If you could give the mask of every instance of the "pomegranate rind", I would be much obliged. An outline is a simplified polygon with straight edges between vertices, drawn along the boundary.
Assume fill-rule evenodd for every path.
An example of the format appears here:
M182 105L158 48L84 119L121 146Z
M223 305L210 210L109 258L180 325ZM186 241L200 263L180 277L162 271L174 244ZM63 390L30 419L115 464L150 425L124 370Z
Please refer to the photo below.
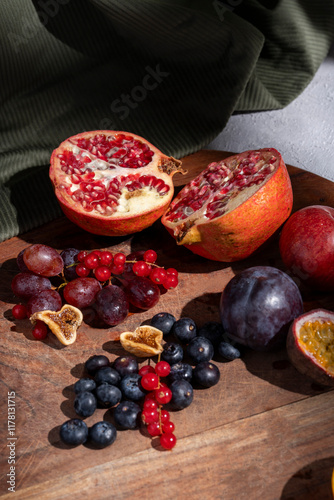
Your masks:
M232 262L247 258L273 235L291 214L293 203L293 195L290 177L285 164L280 153L272 148L256 150L260 152L270 152L278 159L278 168L256 192L234 209L218 218L206 222L193 225L177 243L183 245L194 253L211 260L226 262ZM168 212L160 219L171 235L176 239L177 230L175 224L168 222ZM253 151L247 151L238 155L234 155L224 161L250 154ZM183 190L181 190L176 200L181 198Z
M334 386L334 369L331 374L324 366L323 367L311 353L307 351L301 342L299 336L299 331L302 325L307 321L328 320L334 323L334 312L324 309L315 309L303 314L294 320L289 329L286 345L288 356L293 366L301 373L321 385L330 386Z
M140 136L128 132L105 130L99 130L80 133L65 140L52 152L50 163L49 176L53 186L56 197L64 214L70 220L78 226L91 233L99 235L112 236L122 236L141 231L150 226L164 214L168 207L174 195L174 187L172 179L173 175L177 172L184 173L181 167L181 162L165 155L145 139ZM153 153L152 161L147 165L137 169L131 173L146 175L151 175L163 180L165 184L169 187L169 192L159 198L154 206L143 208L143 203L138 209L138 213L131 212L130 214L116 212L109 216L101 216L101 214L85 211L83 207L79 204L74 202L62 187L60 161L58 155L64 151L73 148L73 142L81 138L88 139L98 134L111 135L123 135L130 136L135 140L145 143ZM130 169L122 169L125 171L120 174L126 176Z

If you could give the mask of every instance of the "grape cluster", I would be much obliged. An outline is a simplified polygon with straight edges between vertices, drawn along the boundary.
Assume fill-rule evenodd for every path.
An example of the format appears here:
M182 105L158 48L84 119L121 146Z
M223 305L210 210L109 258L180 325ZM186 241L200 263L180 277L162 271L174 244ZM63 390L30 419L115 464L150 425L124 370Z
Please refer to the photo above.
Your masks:
M50 246L39 244L34 244L20 252L16 259L20 271L13 279L11 285L13 293L22 300L25 304L16 304L12 309L12 314L15 319L23 319L38 311L49 310L56 311L60 310L64 302L82 310L91 306L98 317L105 325L114 326L122 322L128 316L130 305L142 310L150 309L158 303L162 288L168 290L176 287L178 283L178 272L173 268L165 269L157 265L157 253L153 250L140 251L131 253L127 256L121 252L113 253L107 250L80 251L75 248L68 248L59 253ZM47 334L47 327L41 321L37 321L33 329L34 338L43 339ZM58 284L53 283L54 279L58 279Z

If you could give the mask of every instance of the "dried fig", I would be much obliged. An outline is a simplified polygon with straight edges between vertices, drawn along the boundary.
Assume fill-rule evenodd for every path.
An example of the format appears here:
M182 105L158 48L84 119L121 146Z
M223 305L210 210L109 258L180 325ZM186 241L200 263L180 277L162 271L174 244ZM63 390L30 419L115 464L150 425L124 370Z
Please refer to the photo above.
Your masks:
M120 341L124 349L129 352L139 357L147 357L157 355L163 351L163 347L161 343L163 336L163 332L160 330L151 326L145 325L136 328L134 332L125 332L121 333L120 337Z
M69 345L75 342L77 334L77 330L81 324L83 319L83 316L81 311L75 307L68 304L65 304L58 312L47 310L36 312L30 317L30 321L34 324L38 320L40 320L47 324L52 332L62 344Z

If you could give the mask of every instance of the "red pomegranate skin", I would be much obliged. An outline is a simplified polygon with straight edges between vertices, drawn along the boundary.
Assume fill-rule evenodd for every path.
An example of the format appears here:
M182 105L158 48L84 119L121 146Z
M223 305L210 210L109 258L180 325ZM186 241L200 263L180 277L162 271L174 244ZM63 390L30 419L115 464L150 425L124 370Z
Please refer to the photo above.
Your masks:
M285 266L293 275L297 277L308 287L321 291L334 291L334 208L326 206L312 205L301 209L294 213L287 221L283 227L279 243L281 257Z
M293 366L302 374L308 377L318 384L328 386L334 386L334 377L319 364L315 360L312 355L304 351L301 347L298 334L299 332L300 325L306 321L313 319L314 321L319 318L327 319L333 322L334 320L334 312L323 309L316 309L303 314L294 320L289 329L286 344L288 356Z

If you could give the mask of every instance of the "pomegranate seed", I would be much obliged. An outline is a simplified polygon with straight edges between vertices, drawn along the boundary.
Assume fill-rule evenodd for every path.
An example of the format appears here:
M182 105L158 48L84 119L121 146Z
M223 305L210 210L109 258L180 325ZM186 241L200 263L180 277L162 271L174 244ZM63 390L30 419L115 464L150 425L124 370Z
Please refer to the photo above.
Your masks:
M84 264L80 263L76 266L76 274L80 277L87 277L90 273L90 269L87 268Z
M176 445L177 440L174 434L172 433L162 433L160 437L160 443L163 448L166 449L170 450L171 449Z
M35 325L32 331L32 334L36 340L42 340L46 338L48 331L47 325L43 322L41 320L37 320Z
M143 375L141 379L141 383L142 387L146 390L151 391L158 388L159 384L159 376L154 373L148 373L144 375Z
M172 391L167 387L163 387L162 389L161 385L159 388L155 390L155 395L156 401L160 404L165 404L169 403L172 397Z
M153 366L149 365L143 365L139 370L139 375L142 376L146 374L147 373L155 373L155 370Z
M171 368L169 363L165 361L160 361L156 364L155 369L155 371L157 375L161 377L165 377L169 375Z
M96 269L99 264L99 258L95 253L91 253L85 257L84 262L85 266L89 269Z
M164 288L168 289L172 289L176 287L178 284L178 280L177 276L173 275L168 275L168 273L163 283Z
M108 280L111 276L111 269L105 266L100 266L95 269L95 276L97 280L103 282Z
M157 259L157 254L154 250L148 249L150 250L145 251L143 258L145 262L151 263L155 263Z
M100 263L105 266L109 266L112 264L113 260L113 256L111 252L109 251L102 251L101 255L100 256Z
M162 268L154 268L151 272L149 276L152 282L159 284L162 284L165 280L167 276L167 272Z
M113 261L116 266L125 265L126 257L124 253L116 253L114 256Z
M17 304L13 306L12 310L12 314L15 319L25 319L27 316L27 310L24 304Z
M144 424L147 424L155 422L159 420L159 414L157 410L158 409L150 409L146 408L145 410L144 408L141 414L141 419Z

